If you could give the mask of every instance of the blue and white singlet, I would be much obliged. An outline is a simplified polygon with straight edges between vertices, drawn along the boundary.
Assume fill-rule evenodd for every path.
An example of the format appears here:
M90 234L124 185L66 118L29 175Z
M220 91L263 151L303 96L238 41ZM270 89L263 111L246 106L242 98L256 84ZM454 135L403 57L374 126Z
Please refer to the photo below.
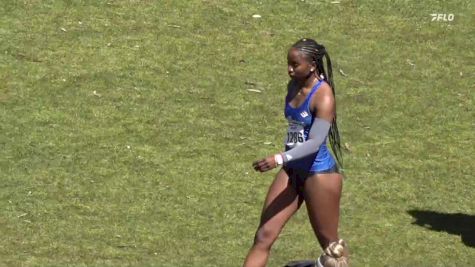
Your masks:
M323 80L320 80L311 90L311 91L302 104L298 108L294 108L288 103L290 102L289 95L287 95L284 115L289 124L287 135L285 138L285 149L286 151L294 147L302 144L303 142L308 140L308 134L313 123L314 117L310 110L310 103L312 97L322 84ZM285 164L286 167L315 173L328 171L336 166L336 162L329 150L326 143L327 138L320 146L317 152L303 158L296 160L290 161Z

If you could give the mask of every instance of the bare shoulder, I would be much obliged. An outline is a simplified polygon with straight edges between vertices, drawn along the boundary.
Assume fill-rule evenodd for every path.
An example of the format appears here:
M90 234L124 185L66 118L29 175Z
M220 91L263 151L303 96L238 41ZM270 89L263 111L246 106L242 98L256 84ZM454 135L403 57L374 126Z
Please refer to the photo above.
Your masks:
M295 88L295 82L292 81L294 80L289 80L289 82L287 84L287 91L290 92Z
M293 98L292 93L293 92L295 92L295 84L292 80L289 80L288 84L287 82L287 90L286 99L285 97L286 101L287 101L292 98Z
M323 82L317 92L312 96L311 103L311 111L318 116L327 118L332 117L335 109L335 100L331 86L327 82Z

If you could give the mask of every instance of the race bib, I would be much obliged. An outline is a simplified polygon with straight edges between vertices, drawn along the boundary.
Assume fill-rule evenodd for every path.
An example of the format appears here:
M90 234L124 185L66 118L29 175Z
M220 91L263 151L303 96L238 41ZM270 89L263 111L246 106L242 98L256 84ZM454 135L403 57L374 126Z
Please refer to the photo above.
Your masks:
M289 122L289 125L286 138L285 141L285 145L289 147L290 149L295 147L299 145L305 141L304 138L304 127L303 125L298 123L299 122Z

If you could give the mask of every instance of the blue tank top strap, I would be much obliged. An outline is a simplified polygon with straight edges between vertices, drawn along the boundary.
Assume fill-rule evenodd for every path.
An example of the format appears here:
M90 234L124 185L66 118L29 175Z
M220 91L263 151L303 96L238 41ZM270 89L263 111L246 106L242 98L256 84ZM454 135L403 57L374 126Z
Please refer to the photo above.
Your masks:
M323 80L319 80L319 82L315 84L308 96L306 100L304 101L306 102L305 105L307 110L310 111L310 105L311 99L313 95L319 88Z
M318 90L320 86L323 81L324 80L319 80L319 81L312 89L309 95L308 99L310 100L314 93Z
M309 94L306 98L304 102L299 108L302 107L306 107L308 110L308 108L310 101L311 98L316 91L317 91L321 84L323 80L319 80L319 82L315 84L312 88L310 93ZM290 106L289 103L291 101L289 93L288 93L285 98L285 100L286 106Z

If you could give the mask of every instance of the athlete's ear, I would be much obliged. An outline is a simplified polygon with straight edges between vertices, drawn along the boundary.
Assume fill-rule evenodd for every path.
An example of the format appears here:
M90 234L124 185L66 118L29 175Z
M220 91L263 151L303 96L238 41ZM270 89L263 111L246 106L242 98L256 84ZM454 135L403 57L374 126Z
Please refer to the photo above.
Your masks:
M316 68L316 61L312 61L312 62L311 66L312 64L311 71L312 72L314 72Z

